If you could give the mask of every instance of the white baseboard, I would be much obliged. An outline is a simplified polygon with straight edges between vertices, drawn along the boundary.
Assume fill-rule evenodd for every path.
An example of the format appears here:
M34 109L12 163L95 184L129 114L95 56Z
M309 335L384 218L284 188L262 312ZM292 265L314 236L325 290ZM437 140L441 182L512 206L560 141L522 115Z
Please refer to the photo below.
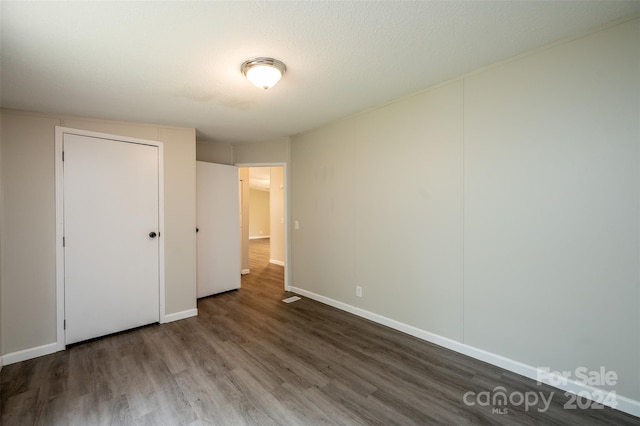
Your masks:
M284 267L285 266L285 262L273 259L271 259L270 258L269 263L279 265Z
M199 315L197 309L189 309L191 310L187 310L170 314L165 315L161 322L162 323L166 323L180 320Z
M241 271L241 275L246 275L250 273L250 269L242 269Z
M6 354L0 357L0 370L2 365L8 365L27 360L54 353L65 349L64 345L60 348L57 342L52 343L27 349L11 353ZM165 315L161 322L162 323L166 323L175 321L195 316L197 316L197 309L193 309L166 315Z
M612 406L605 401L613 401L616 405L611 407L640 418L640 402L617 394L611 398L606 398L607 392L573 380L563 378L548 373L530 365L517 361L441 336L356 307L294 286L290 286L290 291L336 308L353 314L421 339L454 351L488 363L537 381L539 380L544 383L555 388L575 394L582 392L579 396L596 395L605 395L603 404Z
M60 350L57 343L56 342L48 344L23 350L3 355L0 364L8 365L27 360L42 356L51 354L59 351Z
M268 235L266 236L251 236L250 235L249 240L264 239L268 239L271 237Z

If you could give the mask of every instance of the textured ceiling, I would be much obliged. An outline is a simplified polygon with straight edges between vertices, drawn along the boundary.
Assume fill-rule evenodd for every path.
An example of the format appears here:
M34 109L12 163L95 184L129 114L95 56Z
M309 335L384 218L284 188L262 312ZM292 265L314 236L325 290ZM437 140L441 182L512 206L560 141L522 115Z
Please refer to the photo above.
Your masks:
M1 1L0 88L2 108L6 108L195 127L199 140L233 142L256 142L299 133L356 112L426 88L456 76L564 38L574 36L623 17L640 13L640 1L541 1L307 2L21 2ZM285 62L289 70L281 82L269 91L261 91L246 81L239 71L240 63L253 56L272 56Z

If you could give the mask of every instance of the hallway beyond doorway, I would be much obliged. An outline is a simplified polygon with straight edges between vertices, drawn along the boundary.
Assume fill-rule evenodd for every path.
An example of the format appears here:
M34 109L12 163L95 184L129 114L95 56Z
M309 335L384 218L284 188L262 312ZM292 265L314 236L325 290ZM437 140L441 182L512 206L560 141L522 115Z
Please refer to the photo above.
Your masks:
M248 286L260 288L262 292L267 292L270 294L282 294L284 282L284 267L276 264L270 263L270 238L264 238L262 239L249 240L249 264L250 274L242 275L242 287Z
M286 183L287 179L286 164L282 163L272 163L248 164L236 164L239 168L240 213L241 224L240 228L241 256L241 274L246 275L252 272L249 263L249 240L268 238L269 244L268 261L272 264L283 266L283 289L287 291L289 278L286 262L289 255L288 247L287 190Z

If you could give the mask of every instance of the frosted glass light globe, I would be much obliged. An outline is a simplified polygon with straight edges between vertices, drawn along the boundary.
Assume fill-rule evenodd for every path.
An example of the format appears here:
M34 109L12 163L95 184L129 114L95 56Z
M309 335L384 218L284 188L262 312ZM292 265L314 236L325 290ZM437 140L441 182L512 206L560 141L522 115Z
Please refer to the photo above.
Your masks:
M241 66L241 71L246 77L251 82L258 87L266 90L274 86L282 77L286 71L286 67L284 63L276 59L264 57L260 57L247 60Z

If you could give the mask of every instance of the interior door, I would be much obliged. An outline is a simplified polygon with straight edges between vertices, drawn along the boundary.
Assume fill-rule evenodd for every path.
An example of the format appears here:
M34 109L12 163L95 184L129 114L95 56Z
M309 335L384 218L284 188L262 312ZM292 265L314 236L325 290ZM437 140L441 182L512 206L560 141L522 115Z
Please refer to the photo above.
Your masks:
M65 316L66 326L65 339L68 344L159 321L159 148L155 146L69 134L65 134L63 144L65 271Z
M226 291L240 288L240 242L238 237L239 223L238 167L202 162L197 162L196 166L197 174L197 225L199 230L197 236L197 298L203 297Z

